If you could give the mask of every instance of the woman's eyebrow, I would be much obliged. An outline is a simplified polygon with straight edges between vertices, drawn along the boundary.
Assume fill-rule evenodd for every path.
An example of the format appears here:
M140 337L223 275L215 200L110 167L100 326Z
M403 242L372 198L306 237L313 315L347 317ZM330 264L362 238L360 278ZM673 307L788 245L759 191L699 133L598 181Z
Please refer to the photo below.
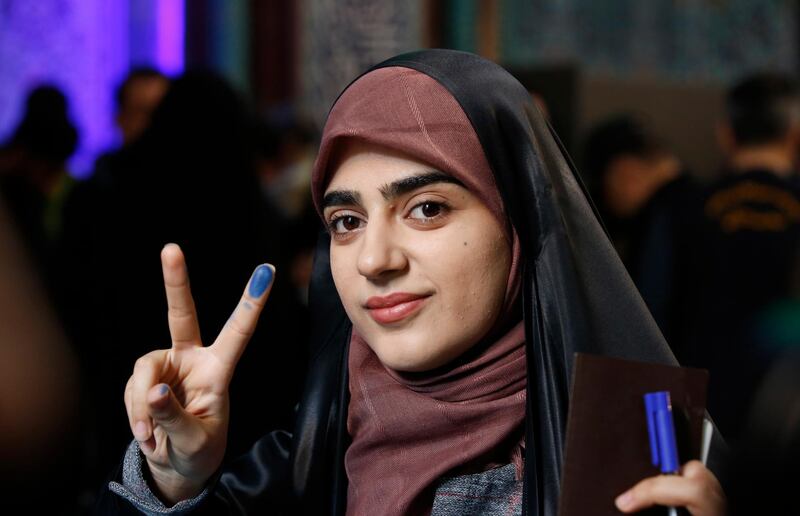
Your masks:
M336 190L326 193L321 204L322 211L331 206L352 205L361 205L361 197L358 192L349 190Z
M384 185L379 189L384 199L388 201L422 187L437 183L449 183L458 185L463 187L463 184L455 178L449 175L439 171L433 171L411 176Z

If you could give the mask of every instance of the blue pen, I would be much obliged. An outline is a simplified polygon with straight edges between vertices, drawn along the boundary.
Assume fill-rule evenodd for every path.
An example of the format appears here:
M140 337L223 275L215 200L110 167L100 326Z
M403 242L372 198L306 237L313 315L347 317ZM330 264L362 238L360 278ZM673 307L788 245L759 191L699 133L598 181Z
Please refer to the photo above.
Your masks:
M645 393L644 397L651 454L651 463L659 468L662 474L679 474L680 466L677 450L669 391ZM676 508L669 508L669 516L677 515Z

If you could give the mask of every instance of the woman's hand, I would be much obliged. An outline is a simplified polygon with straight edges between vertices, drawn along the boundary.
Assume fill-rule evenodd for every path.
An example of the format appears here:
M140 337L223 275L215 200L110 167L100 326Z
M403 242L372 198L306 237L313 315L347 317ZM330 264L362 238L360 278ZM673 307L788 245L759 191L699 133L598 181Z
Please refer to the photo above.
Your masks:
M682 468L680 475L661 475L648 478L643 480L617 498L615 502L617 507L624 513L632 513L656 505L676 507L685 507L693 516L721 516L725 514L726 499L721 486L713 473L700 462L695 460L686 463Z
M154 351L138 359L125 390L125 401L130 426L147 461L157 494L170 504L197 495L222 462L226 445L229 416L229 402L228 387L236 365L253 331L272 284L275 269L263 264L255 270L238 305L214 343L206 348L202 345L196 312L190 290L186 266L182 250L176 244L169 244L162 250L161 257L169 311L168 318L172 344L170 349Z

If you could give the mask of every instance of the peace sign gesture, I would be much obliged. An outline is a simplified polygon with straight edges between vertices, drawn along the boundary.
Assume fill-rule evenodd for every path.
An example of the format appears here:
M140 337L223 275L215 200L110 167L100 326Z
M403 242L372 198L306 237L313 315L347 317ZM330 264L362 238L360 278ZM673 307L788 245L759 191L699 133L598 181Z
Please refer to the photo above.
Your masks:
M130 426L147 461L154 483L153 487L165 502L172 503L195 496L222 462L225 450L229 417L229 400L228 387L236 365L251 337L273 281L274 267L262 264L256 268L237 307L212 345L205 347L201 341L197 316L189 285L188 275L183 253L176 244L168 244L162 251L161 256L168 306L169 327L172 340L171 348L151 352L138 359L125 390L125 401Z

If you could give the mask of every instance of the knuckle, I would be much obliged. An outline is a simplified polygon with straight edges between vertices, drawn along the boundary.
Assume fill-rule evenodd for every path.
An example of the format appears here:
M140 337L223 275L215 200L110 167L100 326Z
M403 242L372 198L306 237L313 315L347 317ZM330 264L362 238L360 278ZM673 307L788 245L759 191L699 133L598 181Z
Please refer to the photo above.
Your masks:
M696 460L693 460L686 463L684 467L683 475L688 478L698 478L702 477L707 469L702 463Z
M252 334L252 330L250 329L249 325L242 323L237 317L233 317L229 322L229 327L232 332L238 336L244 338L250 338Z
M147 355L140 357L135 361L134 366L134 371L138 371L143 369L148 366L147 365L150 359L149 359Z
M134 413L140 417L140 418L146 416L148 412L147 404L144 397L143 397L136 392L132 391L131 396L131 407Z
M133 416L133 420L134 424L140 421L146 422L151 421L150 414L146 407L141 404L133 403L132 406Z
M146 405L145 404L134 401L131 405L133 420L134 418L134 423L140 421L150 421L150 415Z
M156 370L163 359L166 350L159 349L150 352L138 358L134 364L134 378L138 375L145 374L150 371ZM135 378L134 382L139 378Z
M154 365L154 358L151 352L147 354L142 356L137 359L134 365L134 373L145 371L153 367Z
M180 306L170 305L168 312L168 317L180 321L190 319L192 319L194 315L192 311L188 307Z

